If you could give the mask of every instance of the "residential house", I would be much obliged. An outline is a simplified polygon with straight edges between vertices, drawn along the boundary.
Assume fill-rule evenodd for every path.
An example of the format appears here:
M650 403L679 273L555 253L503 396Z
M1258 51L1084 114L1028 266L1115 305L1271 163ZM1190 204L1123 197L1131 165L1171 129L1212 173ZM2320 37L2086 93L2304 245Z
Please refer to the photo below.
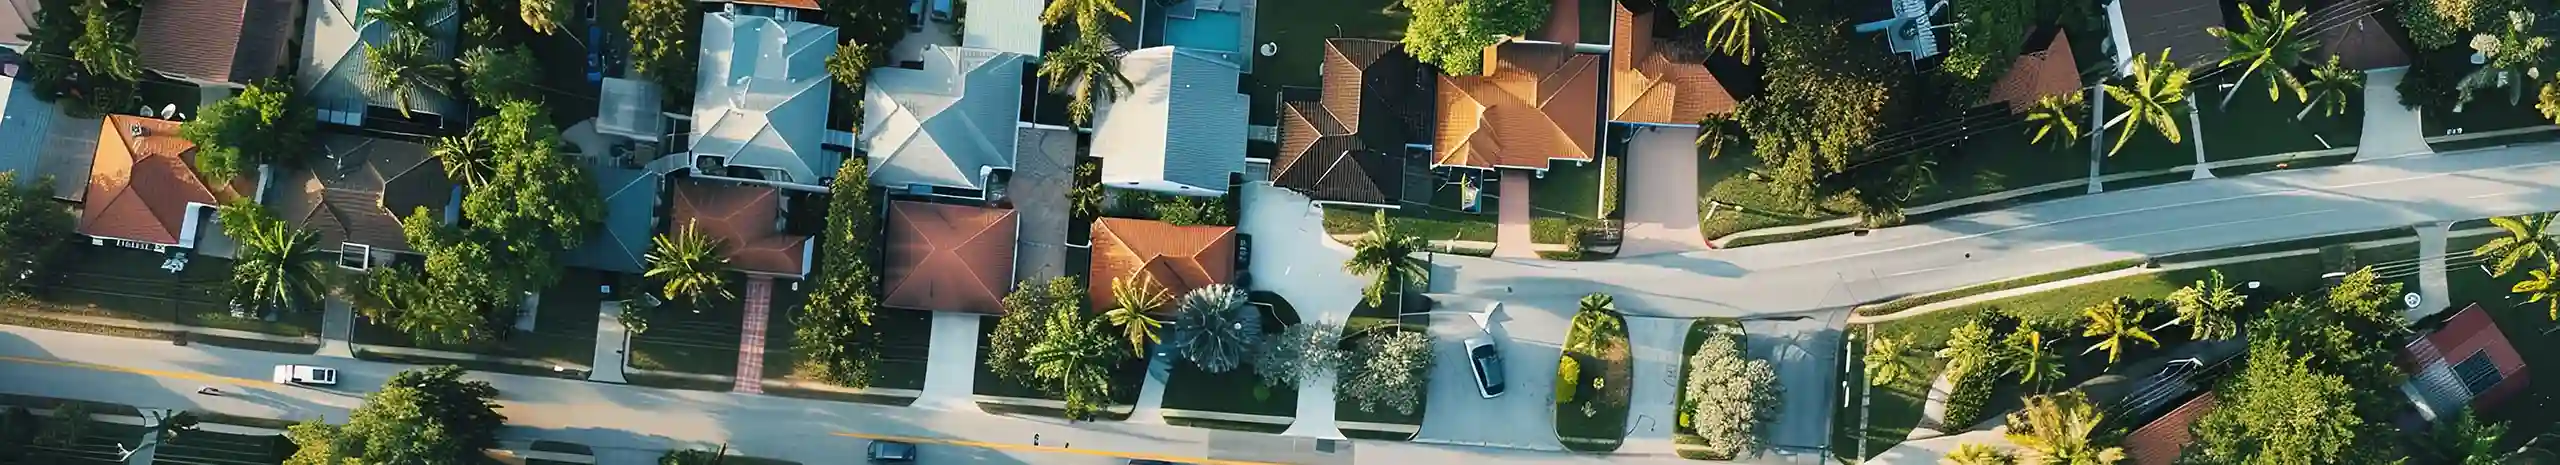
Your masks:
M885 270L882 276L883 304L890 307L932 311L1002 314L1002 300L1014 281L1015 245L1018 224L1016 210L960 205L896 200L890 204L886 233Z
M780 185L824 186L842 162L842 156L823 148L831 87L823 62L836 46L837 29L788 19L791 10L733 6L727 11L705 14L690 137L691 163L697 176L710 176ZM787 18L760 16L750 13L776 14Z
M2434 421L2464 409L2492 410L2530 385L2529 371L2517 351L2486 310L2474 303L2446 319L2440 327L2410 341L2396 360L2410 375L2400 388L2419 417L2427 421Z
M748 274L797 278L807 276L812 263L810 237L788 233L783 230L783 213L788 206L781 191L773 187L736 183L712 183L698 181L678 182L673 193L670 231L693 228L719 241L732 269Z
M601 79L595 128L598 134L617 138L627 142L655 144L664 141L668 134L668 116L663 110L663 90L652 81L607 77Z
M926 48L920 69L886 67L873 69L865 94L862 144L869 159L870 183L897 191L924 193L941 192L983 198L994 171L1013 169L1025 71L1025 55L989 49L932 45Z
M1677 40L1665 34L1679 29L1676 16L1664 13L1653 0L1619 0L1614 2L1613 46L1610 54L1609 121L1642 126L1694 127L1709 115L1734 113L1738 102L1706 67L1704 50L1696 40Z
M2005 103L2013 113L2023 114L2032 110L2038 101L2048 96L2065 95L2087 91L2081 79L2079 66L2072 51L2067 33L2057 27L2049 30L2051 39L2041 41L2030 39L2028 43L2031 48L2017 58L2008 72L1995 82L1986 99L1986 104Z
M0 151L0 172L14 172L14 183L19 186L36 186L48 174L44 169L44 159L48 156L42 148L58 114L55 106L38 98L30 85L17 79L0 78L0 145L14 149Z
M396 91L370 88L365 82L364 46L387 44L393 35L388 24L364 17L363 12L383 6L387 0L306 0L300 57L294 77L296 87L316 108L317 117L325 123L401 133L426 134L447 126L470 123L462 102L449 95L426 89L409 91L405 115ZM448 7L434 17L431 56L449 59L456 57L461 18L457 9Z
M178 136L178 122L127 115L111 115L103 119L76 231L92 239L92 243L155 251L196 248L200 234L208 230L215 210L225 200L241 199L239 192L251 192L257 184L257 174L237 175L230 185L209 185L193 168L198 151L193 143Z
M1442 76L1437 88L1439 125L1434 140L1435 156L1432 166L1491 171L1501 167L1545 171L1551 160L1592 161L1598 152L1600 83L1603 78L1599 56L1575 53L1573 44L1510 41L1486 47L1484 57L1485 76Z
M1319 100L1283 102L1279 124L1280 145L1271 163L1270 180L1274 185L1305 194L1318 204L1339 204L1398 209L1405 196L1409 147L1427 144L1430 133L1433 87L1437 79L1404 49L1400 42L1370 39L1340 38L1326 40L1322 73L1324 83Z
M976 0L967 10L959 45L970 48L983 49L1026 56L1039 56L1045 52L1043 40L1048 27L1040 22L1040 16L1046 8L1044 0Z
M1168 46L1137 50L1122 57L1121 72L1133 85L1129 92L1099 109L1090 151L1104 160L1099 176L1104 185L1186 196L1223 196L1234 174L1244 172L1247 97L1239 93L1239 70L1234 64L1203 54Z
M2108 43L2114 45L2117 72L2124 75L2131 72L2131 61L2138 55L2154 61L2161 52L2168 51L2171 63L2191 67L2215 63L2226 55L2225 42L2207 33L2208 28L2226 26L2221 2L2213 0L2112 0L2105 5L2113 36Z
M665 177L651 170L612 166L590 165L588 171L596 179L606 215L603 222L575 249L564 258L569 265L605 271L632 274L644 273L646 268L645 256L652 244L665 186Z
M294 0L155 0L142 9L134 40L140 66L166 77L206 87L242 87L251 82L280 75L284 64L297 4Z
M273 187L276 191L265 204L289 224L318 233L320 248L337 252L339 266L360 271L388 263L398 254L418 254L406 240L401 221L422 211L441 222L457 214L460 199L458 185L447 178L442 165L422 144L341 134L323 134L317 142L333 166L316 166L293 173Z
M41 8L42 2L38 0L0 0L0 47L23 50L30 42L20 36L31 32L31 26L37 23L36 14Z
M2126 465L2172 465L2177 462L2185 447L2194 441L2193 425L2219 405L2216 396L2209 391L2192 398L2161 416L2127 434L2121 444L2127 457Z
M1234 283L1238 269L1236 228L1224 226L1178 226L1158 221L1122 218L1101 218L1091 228L1091 268L1087 278L1095 309L1115 309L1120 304L1112 291L1114 281L1144 274L1171 296L1177 296L1207 285ZM1160 316L1170 316L1175 310L1169 305L1155 310Z

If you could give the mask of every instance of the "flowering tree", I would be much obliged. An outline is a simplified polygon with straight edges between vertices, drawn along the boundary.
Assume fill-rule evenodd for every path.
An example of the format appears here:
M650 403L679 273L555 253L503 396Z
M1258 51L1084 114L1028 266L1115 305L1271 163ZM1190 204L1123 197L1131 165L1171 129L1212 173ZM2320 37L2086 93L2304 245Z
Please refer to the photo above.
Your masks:
M1362 338L1337 387L1339 394L1354 402L1362 412L1376 412L1379 406L1389 407L1401 414L1412 415L1421 404L1422 387L1427 380L1433 357L1428 336L1419 332L1389 331Z
M1339 367L1348 355L1338 347L1342 330L1339 325L1319 322L1307 322L1289 327L1282 332L1265 337L1253 365L1266 386L1295 385L1299 380L1308 379L1326 370Z
M1780 393L1771 364L1767 360L1751 359L1743 354L1737 338L1720 335L1708 338L1688 362L1691 368L1686 387L1686 394L1695 407L1690 413L1696 434L1704 439L1707 452L1718 457L1731 458L1758 446L1761 438L1760 425L1773 417L1780 407Z

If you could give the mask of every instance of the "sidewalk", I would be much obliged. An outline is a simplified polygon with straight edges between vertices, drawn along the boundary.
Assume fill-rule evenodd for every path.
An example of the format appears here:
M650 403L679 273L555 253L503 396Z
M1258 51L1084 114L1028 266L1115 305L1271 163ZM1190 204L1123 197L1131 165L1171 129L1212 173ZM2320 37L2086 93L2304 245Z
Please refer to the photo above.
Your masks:
M1150 359L1139 397L1127 421L1132 423L1165 424L1165 419L1161 408L1163 401L1165 388L1176 356L1164 353L1157 353Z
M317 354L326 357L353 358L353 353L350 345L354 315L351 302L342 298L330 297L325 300L321 334L322 344Z
M920 395L912 405L921 409L975 411L979 409L973 400L975 375L978 362L978 348L977 336L984 317L976 314L953 312L933 312L925 380Z
M592 381L615 383L626 383L624 371L627 367L628 330L621 322L623 302L616 300L607 300L600 303L596 338L592 359L596 365L587 378Z
M1529 175L1520 170L1502 170L1500 184L1501 191L1498 200L1497 245L1493 248L1495 257L1524 258L1537 258L1531 223L1530 187L1531 183Z
M763 361L770 311L770 303L773 283L771 278L751 275L746 283L744 309L737 369L732 390L737 393L763 394Z

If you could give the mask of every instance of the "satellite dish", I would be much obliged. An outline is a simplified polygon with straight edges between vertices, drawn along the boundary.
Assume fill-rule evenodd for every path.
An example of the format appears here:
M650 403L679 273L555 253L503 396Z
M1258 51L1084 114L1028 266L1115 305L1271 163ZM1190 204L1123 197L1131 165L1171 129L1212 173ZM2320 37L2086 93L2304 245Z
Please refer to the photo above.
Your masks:
M2406 293L2403 297L2404 305L2410 308L2418 308L2423 301L2423 297L2418 293Z
M177 114L174 104L165 104L163 108L160 110L160 114L166 116L174 118Z
M1270 57L1276 55L1279 51L1279 46L1274 42L1267 42L1257 47L1258 53L1264 57Z

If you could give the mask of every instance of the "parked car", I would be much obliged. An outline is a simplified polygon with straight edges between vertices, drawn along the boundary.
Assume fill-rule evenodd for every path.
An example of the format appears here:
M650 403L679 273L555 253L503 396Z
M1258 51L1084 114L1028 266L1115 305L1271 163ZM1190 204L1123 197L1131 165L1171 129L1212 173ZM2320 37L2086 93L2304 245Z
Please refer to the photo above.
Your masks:
M1490 399L1500 396L1506 390L1501 358L1490 338L1478 337L1465 340L1464 345L1482 397Z
M868 447L867 458L874 463L911 463L916 461L918 448L913 444L903 442L883 440L875 440Z
M325 367L306 365L288 364L275 366L273 374L273 381L277 383L319 386L333 386L339 383L339 374L337 370Z

